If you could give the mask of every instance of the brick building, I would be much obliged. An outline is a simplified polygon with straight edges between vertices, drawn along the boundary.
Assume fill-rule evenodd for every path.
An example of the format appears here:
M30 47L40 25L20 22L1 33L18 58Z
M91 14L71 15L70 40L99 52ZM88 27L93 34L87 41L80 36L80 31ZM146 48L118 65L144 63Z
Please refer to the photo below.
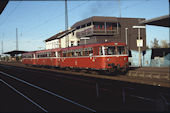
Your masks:
M135 26L139 26L141 21L146 20L143 18L128 18L108 17L98 16L94 16L92 17L91 17L75 23L70 29L61 33L59 33L53 36L53 39L51 36L49 39L45 40L46 44L56 40L60 40L59 41L60 46L57 47L64 47L81 45L86 44L99 43L115 41L118 42L123 42L127 43L129 49L132 50L137 50L137 46L138 30L131 27ZM141 29L140 31L141 37L143 40L143 47L140 49L145 50L146 48L146 31L145 29ZM51 39L53 40L48 40Z

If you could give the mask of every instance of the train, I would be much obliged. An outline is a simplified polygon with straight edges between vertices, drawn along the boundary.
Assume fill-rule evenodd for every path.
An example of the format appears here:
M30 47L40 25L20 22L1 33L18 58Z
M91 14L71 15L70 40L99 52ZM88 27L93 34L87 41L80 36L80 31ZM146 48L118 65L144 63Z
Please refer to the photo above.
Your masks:
M45 50L33 51L25 53L22 54L22 63L26 65L39 66L48 66L52 67L78 69L97 70L102 71L113 72L118 71L125 72L127 71L129 67L128 58L128 51L125 43L111 42L107 42L105 43L89 44L63 48L49 49Z

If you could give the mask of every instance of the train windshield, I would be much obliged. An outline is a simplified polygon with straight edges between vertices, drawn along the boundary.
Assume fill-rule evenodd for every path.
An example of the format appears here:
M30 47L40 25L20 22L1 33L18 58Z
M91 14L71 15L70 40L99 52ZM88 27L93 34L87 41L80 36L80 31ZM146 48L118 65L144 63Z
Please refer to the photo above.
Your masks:
M115 55L116 54L116 50L115 46L108 46L106 47L105 48L105 55Z
M117 46L118 52L118 54L125 54L125 47L123 46Z
M105 46L101 47L101 51L102 49L101 54L102 55L112 55L125 54L126 52L126 50L124 46L106 46L104 47Z

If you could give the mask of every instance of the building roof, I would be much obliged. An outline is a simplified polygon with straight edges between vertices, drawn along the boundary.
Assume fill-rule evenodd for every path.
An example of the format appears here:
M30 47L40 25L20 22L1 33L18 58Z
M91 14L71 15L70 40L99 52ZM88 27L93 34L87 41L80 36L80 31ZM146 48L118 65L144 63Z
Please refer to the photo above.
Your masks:
M10 0L0 0L0 15L2 13L9 1Z
M45 42L46 42L56 39L60 36L68 31L69 30L65 30L65 31L60 32L45 40Z
M162 16L154 18L147 20L145 20L139 23L142 24L153 25L166 27L170 27L170 20L169 22L170 18L170 15L166 15Z
M51 41L52 40L59 39L63 37L71 32L75 30L76 29L68 29L70 30L66 30L62 32L60 32L57 34L45 40L45 42Z
M92 22L117 22L117 17L111 17L97 16L93 16L88 18L75 23L71 28L74 28L81 25Z
M154 59L154 57L163 57L170 53L170 48L152 48L152 52L151 59Z
M18 54L27 53L29 51L24 51L14 50L12 51L6 52L3 54L8 54L13 55Z

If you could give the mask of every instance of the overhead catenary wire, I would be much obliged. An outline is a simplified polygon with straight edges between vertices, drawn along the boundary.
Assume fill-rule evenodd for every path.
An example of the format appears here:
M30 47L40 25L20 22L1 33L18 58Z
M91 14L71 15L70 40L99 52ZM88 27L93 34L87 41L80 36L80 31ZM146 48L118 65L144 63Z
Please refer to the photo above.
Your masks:
M62 13L58 15L48 19L41 23L27 30L25 33L27 33L31 32L31 31L36 29L37 28L38 28L43 25L47 24L47 23L52 21L50 20L55 20L55 18L59 17L64 16L63 12L60 12ZM85 0L87 1L80 4L73 8L67 10L70 12L73 11L73 10L78 8L88 3L89 0Z
M37 25L32 27L33 28L29 29L25 32L23 32L24 34L27 33L31 32L31 31L36 29L43 25L47 24L47 23L52 21L50 20L56 20L54 19L61 16L65 16L64 15L61 11L61 14L58 15L48 19L41 23ZM79 4L75 7L68 9L69 12L71 12L76 9L86 4L90 1L92 0L84 0L82 1L86 1ZM22 0L16 5L16 6L13 11L12 10L10 14L14 13L15 11L19 6ZM141 0L140 3L137 3L133 5L122 8L123 9L125 9L133 7L139 4L141 4ZM142 0L143 4L144 2L145 1L150 1L148 0ZM111 0L105 0L108 1L113 1ZM71 0L67 0L69 1ZM102 0L98 0L100 1ZM122 0L124 1L126 0ZM8 16L7 18L9 18Z
M36 29L43 25L47 24L47 23L52 21L50 20L56 20L54 18L60 17L65 15L63 14L65 13L62 13L58 15L48 19L43 22L42 23L35 26L27 30L25 33L27 33L31 32L31 31ZM142 3L146 3L143 1L150 1L148 0L143 0L139 2L128 6L126 7L121 8L121 12L123 8L123 10L136 6L137 5L141 5ZM84 0L82 1L86 1L78 5L77 6L67 10L70 12L74 11L73 10L78 8L86 4L90 1L92 0ZM105 0L108 1L117 1L115 0ZM72 0L68 0L66 1L70 1ZM139 0L135 0L133 1L137 1ZM103 0L98 0L101 1ZM122 0L125 1L127 0Z
M24 1L22 0L19 0L18 4L14 7L15 8L11 10L9 14L8 14L4 20L4 22L3 20L0 24L1 27L8 19L15 11L19 6L21 3L21 1ZM11 2L10 0L8 1Z

